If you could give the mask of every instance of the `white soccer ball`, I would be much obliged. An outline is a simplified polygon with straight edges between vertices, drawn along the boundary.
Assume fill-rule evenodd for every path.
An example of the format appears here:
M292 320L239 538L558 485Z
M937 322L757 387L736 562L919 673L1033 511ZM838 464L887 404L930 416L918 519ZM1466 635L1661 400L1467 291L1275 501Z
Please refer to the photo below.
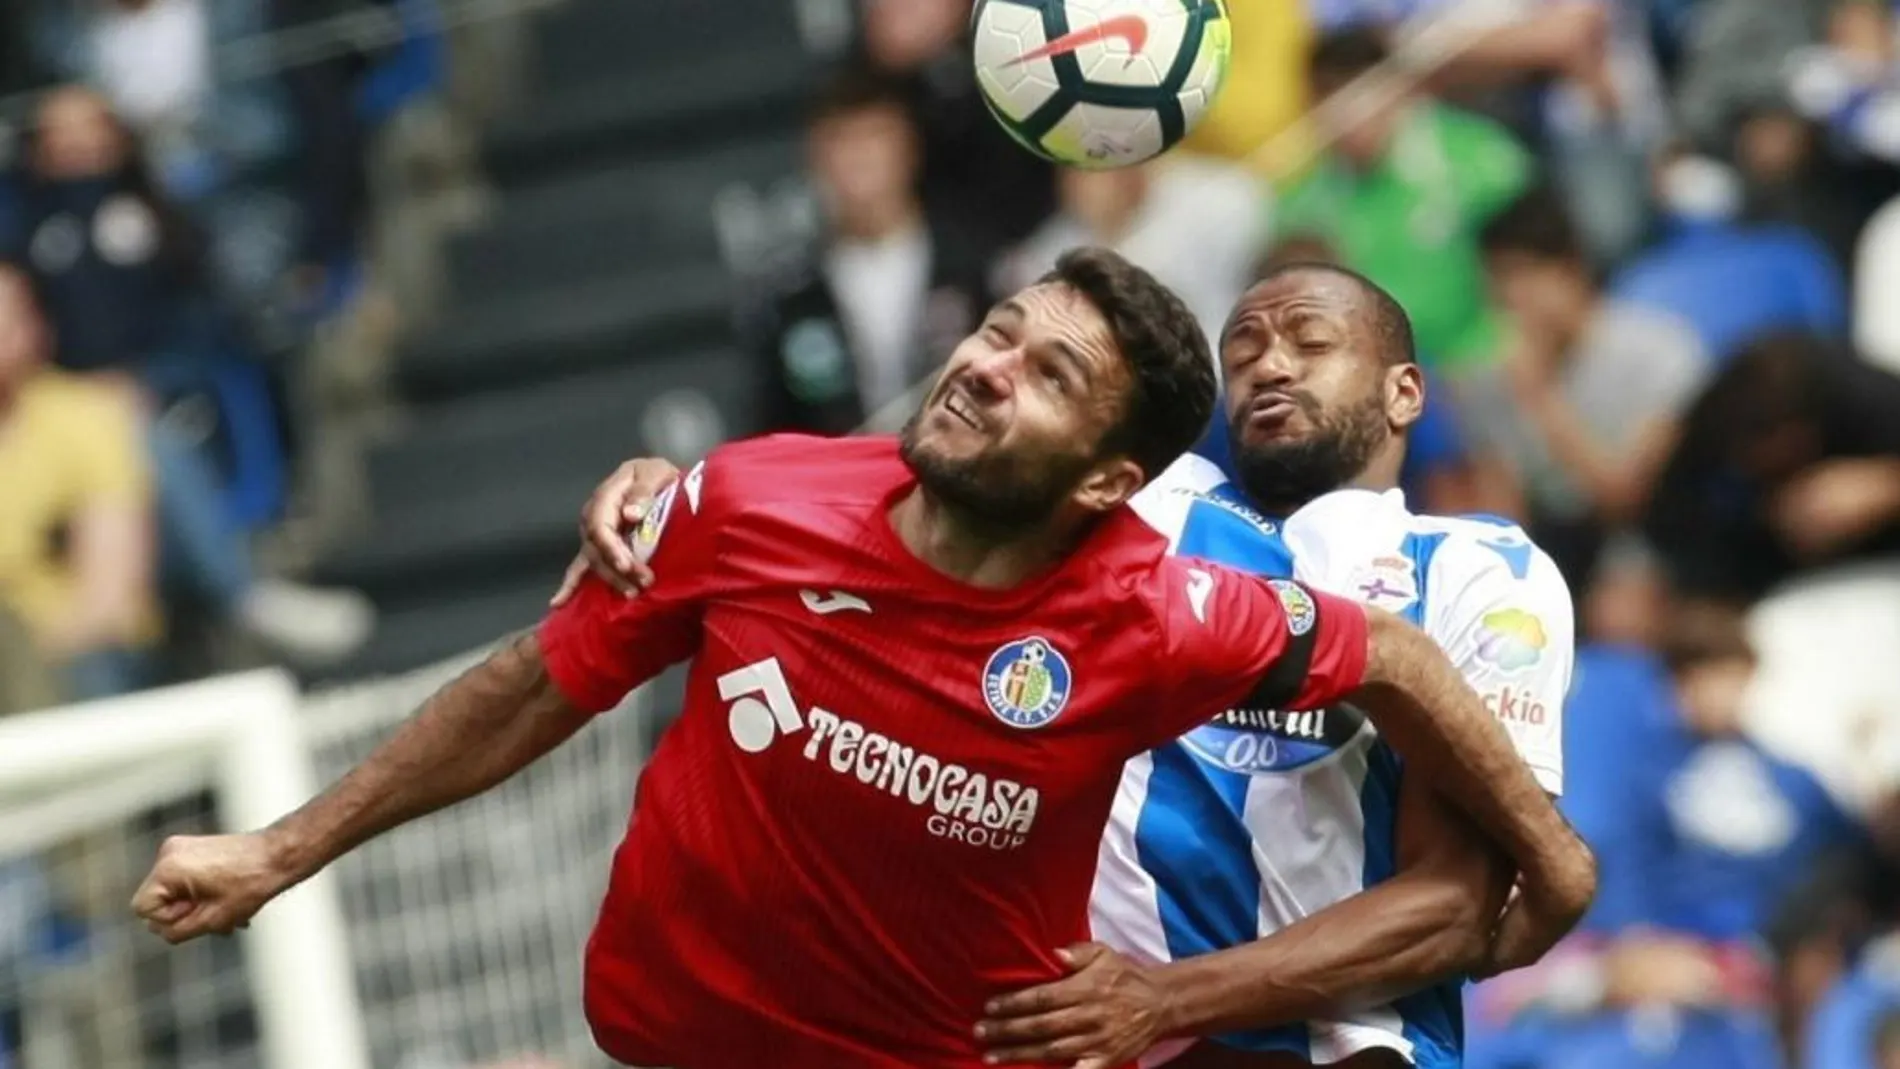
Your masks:
M978 81L993 115L1018 142L1045 159L1082 168L1103 169L1132 165L1159 155L1190 133L1210 106L1223 82L1231 51L1231 31L1224 0L977 0L973 12L973 57Z

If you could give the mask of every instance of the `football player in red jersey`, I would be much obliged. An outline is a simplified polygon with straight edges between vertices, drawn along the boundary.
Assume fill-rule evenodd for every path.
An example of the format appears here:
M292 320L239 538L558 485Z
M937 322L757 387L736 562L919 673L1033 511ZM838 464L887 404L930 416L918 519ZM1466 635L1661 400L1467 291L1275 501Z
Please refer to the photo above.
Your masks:
M659 579L636 599L590 580L548 619L439 692L392 739L322 795L261 832L168 840L133 906L168 941L232 930L277 895L371 836L484 790L544 754L669 664L691 660L684 711L647 766L586 957L586 1009L600 1046L619 1061L690 1069L972 1067L985 1063L973 1029L990 995L1063 974L1058 948L1084 940L1095 854L1125 760L1241 701L1306 708L1353 694L1412 760L1447 770L1447 787L1524 871L1516 939L1553 942L1582 914L1594 886L1593 865L1476 696L1426 636L1391 617L1282 581L1266 581L1165 554L1166 543L1122 505L1195 440L1215 405L1214 367L1195 319L1149 275L1105 250L1080 250L998 308L957 350L901 440L770 438L726 446L681 478L652 508L636 539Z

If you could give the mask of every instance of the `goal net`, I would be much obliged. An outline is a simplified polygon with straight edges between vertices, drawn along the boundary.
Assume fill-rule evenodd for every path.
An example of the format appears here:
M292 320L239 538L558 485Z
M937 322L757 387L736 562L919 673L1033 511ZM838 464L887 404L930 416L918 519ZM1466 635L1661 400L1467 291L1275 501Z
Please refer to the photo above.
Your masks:
M266 909L245 933L169 947L130 916L127 903L165 836L253 828L274 819L361 760L434 690L474 661L471 656L406 676L300 698L288 679L272 671L232 677L79 707L0 720L0 1069L605 1069L580 1013L580 958L647 747L641 695L498 789L374 841Z

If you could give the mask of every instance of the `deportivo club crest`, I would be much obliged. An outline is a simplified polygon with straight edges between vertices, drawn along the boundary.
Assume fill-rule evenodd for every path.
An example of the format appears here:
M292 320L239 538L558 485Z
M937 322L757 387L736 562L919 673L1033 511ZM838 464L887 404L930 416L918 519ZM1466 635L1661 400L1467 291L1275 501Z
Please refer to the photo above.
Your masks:
M1058 716L1069 698L1071 683L1070 669L1065 657L1042 638L1031 637L1002 646L991 655L984 669L983 692L986 703L998 718L1012 727L1030 729L1045 726Z

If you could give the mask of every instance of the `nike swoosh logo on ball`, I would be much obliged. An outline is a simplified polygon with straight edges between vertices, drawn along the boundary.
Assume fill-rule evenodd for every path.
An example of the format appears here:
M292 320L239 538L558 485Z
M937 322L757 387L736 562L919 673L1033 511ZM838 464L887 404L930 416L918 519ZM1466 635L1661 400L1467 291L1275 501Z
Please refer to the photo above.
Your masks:
M1107 19L1095 25L1062 35L1040 47L1024 54L1008 65L1014 66L1040 59L1071 53L1087 45L1101 42L1111 38L1119 38L1127 44L1131 57L1140 55L1146 43L1149 28L1139 15L1124 15Z

